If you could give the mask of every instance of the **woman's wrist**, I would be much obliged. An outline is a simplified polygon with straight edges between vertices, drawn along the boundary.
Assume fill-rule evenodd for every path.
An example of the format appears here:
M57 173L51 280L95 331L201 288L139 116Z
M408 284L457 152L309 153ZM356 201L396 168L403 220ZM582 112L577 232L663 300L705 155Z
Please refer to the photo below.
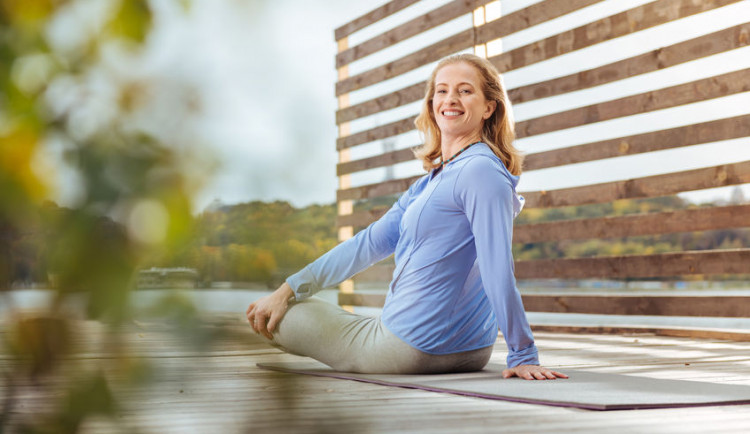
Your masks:
M293 290L290 285L286 282L284 282L275 292L278 297L284 300L290 300L291 298L295 298L295 294Z

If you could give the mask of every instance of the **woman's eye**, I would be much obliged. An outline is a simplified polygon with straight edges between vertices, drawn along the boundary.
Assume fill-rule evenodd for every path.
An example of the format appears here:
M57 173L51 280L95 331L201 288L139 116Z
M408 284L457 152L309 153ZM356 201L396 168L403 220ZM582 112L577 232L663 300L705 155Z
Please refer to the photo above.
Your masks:
M472 92L468 89L463 89L461 90L460 91L460 92L465 94L469 94Z
M443 89L439 89L441 90L437 90L436 93L441 94L445 93L447 92Z

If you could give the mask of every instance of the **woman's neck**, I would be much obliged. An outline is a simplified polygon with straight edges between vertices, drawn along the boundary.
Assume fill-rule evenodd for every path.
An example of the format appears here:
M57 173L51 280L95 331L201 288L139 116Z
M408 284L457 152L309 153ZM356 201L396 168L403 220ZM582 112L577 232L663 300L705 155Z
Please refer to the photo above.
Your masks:
M441 145L442 161L445 161L452 157L453 155L465 147L473 143L481 141L481 136L476 135L462 137L450 138L443 137L441 141Z

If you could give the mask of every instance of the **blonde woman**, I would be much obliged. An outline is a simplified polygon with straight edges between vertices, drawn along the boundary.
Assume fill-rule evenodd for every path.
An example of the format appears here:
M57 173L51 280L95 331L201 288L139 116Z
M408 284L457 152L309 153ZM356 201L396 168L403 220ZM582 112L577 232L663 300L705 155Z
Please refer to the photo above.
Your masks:
M424 137L424 145L415 153L428 173L414 183L382 218L287 279L278 290L250 305L245 313L253 330L288 352L315 358L337 370L370 373L443 373L481 370L489 360L499 327L508 346L506 377L516 376L530 380L568 378L563 374L539 366L537 350L515 282L511 250L512 222L523 206L523 198L515 193L522 165L522 155L513 147L514 131L510 104L498 73L490 62L474 55L462 54L443 59L432 73L416 125ZM359 316L311 296L320 289L337 284L394 253L396 268L380 317Z

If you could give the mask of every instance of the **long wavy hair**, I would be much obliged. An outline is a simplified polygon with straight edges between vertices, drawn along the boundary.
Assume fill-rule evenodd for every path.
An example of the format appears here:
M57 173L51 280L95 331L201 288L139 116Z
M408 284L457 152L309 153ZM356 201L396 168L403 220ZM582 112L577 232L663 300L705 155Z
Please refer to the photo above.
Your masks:
M424 169L428 171L440 165L441 151L441 134L433 113L433 98L435 91L435 81L438 71L446 65L463 62L472 66L478 71L481 82L481 86L485 99L489 101L496 101L497 107L489 118L484 121L482 128L481 138L502 161L511 174L520 175L523 163L523 154L512 145L515 138L514 123L510 102L503 84L502 78L496 68L488 60L472 54L459 54L444 58L435 67L427 84L421 111L415 121L416 128L423 134L424 144L414 151L416 157L422 161Z

